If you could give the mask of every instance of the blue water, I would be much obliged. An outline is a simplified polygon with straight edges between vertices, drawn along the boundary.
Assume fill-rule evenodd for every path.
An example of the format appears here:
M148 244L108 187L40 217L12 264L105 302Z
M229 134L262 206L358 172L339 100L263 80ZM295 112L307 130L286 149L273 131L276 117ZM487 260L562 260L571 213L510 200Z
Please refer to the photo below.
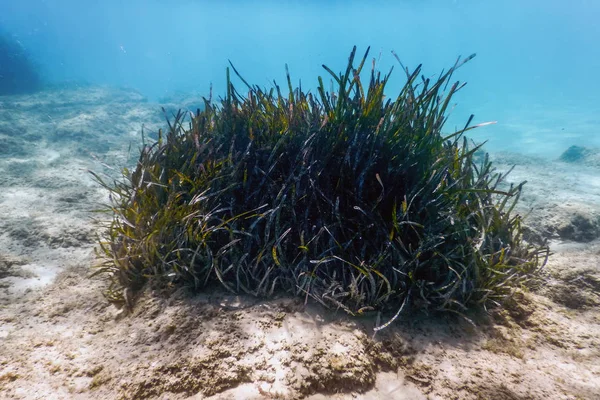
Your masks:
M0 0L0 27L18 39L38 63L46 79L52 82L83 82L135 88L154 101L180 91L208 94L211 82L217 95L223 94L226 68L230 59L248 81L268 87L274 79L284 84L284 64L289 64L293 78L307 88L314 87L318 75L326 76L322 63L341 71L354 44L362 53L369 44L383 71L397 65L388 89L393 93L402 85L404 75L389 51L394 49L410 69L422 63L426 75L432 75L453 64L457 56L477 53L477 57L462 68L455 77L469 83L455 99L458 103L447 129L463 124L469 114L474 113L476 122L499 121L496 125L474 131L472 138L478 141L489 140L489 149L556 157L570 145L600 146L600 0L502 0L289 1L94 0Z

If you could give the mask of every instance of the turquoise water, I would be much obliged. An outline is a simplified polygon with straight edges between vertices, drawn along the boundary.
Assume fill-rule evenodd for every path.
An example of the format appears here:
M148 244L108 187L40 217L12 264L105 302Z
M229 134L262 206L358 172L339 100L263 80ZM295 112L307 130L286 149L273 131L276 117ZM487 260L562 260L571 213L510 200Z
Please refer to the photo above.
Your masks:
M462 125L470 113L475 113L475 122L498 121L496 125L476 130L472 136L476 141L489 140L489 149L515 151L555 158L571 144L600 148L600 1L594 0L489 0L303 1L264 1L120 0L1 0L0 5L0 27L22 43L50 83L80 82L136 88L153 102L180 92L193 92L208 95L211 82L216 95L223 93L226 67L230 59L248 81L268 87L274 79L284 83L284 64L289 64L292 77L306 88L314 87L317 75L327 76L321 67L323 63L335 70L343 69L352 45L357 45L361 54L370 45L382 71L396 65L389 89L391 95L399 88L404 77L390 51L395 49L405 65L412 69L422 62L425 75L433 75L452 65L458 55L477 53L477 57L462 68L455 77L469 83L456 98L458 104L447 128Z

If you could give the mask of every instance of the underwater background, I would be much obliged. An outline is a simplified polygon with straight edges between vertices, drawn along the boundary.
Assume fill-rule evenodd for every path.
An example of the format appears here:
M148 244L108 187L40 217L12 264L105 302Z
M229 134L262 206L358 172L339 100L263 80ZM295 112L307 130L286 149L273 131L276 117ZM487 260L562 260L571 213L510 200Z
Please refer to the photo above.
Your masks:
M488 140L488 151L509 151L554 158L573 145L589 147L600 147L600 46L600 2L592 0L508 0L500 2L468 0L322 1L255 1L131 0L127 1L3 0L0 4L0 30L20 43L35 63L44 81L53 84L71 84L108 85L136 89L151 101L160 101L177 94L191 92L208 97L211 83L216 98L225 92L225 69L229 59L249 83L270 87L273 80L285 83L285 64L289 65L293 81L308 89L315 88L318 75L328 77L320 65L324 64L336 71L342 70L353 44L361 54L369 45L381 71L396 68L387 89L396 94L406 77L390 51L394 50L410 70L422 63L424 73L432 76L453 65L457 57L477 53L477 57L458 71L456 78L469 83L455 99L458 104L445 129L461 127L472 112L476 122L499 121L494 125L477 130L470 136L477 142Z
M444 400L565 400L600 400L600 15L600 0L347 0L261 1L137 0L0 0L0 399L171 399ZM382 74L394 68L385 92L394 100L407 80L392 50L411 72L422 64L422 74L434 82L461 57L477 56L458 69L451 79L469 83L451 98L456 105L442 133L456 131L474 114L473 124L486 124L465 134L476 142L483 142L496 172L507 175L499 191L523 190L518 202L502 217L533 246L547 246L551 253L539 275L540 282L526 290L517 289L511 300L475 319L428 313L426 301L412 301L415 312L390 315L361 308L351 317L341 309L327 309L304 295L263 299L208 289L192 297L185 291L142 291L132 307L131 290L122 289L125 306L106 298L111 279L90 273L103 270L102 250L117 196L93 177L109 182L131 182L151 144L168 128L165 115L173 121L179 108L196 111L212 88L214 101L226 96L226 71L230 60L247 82L270 89L274 80L287 91L286 64L294 85L315 93L320 75L327 91L332 78L322 65L337 73L345 70L353 46L357 46L355 62L371 47L363 74L369 75L372 57ZM401 179L384 180L377 172L371 186L377 196ZM500 240L500 258L520 253L514 240ZM501 274L492 277L498 291L523 275ZM162 235L148 234L139 213L135 219L144 243ZM483 242L478 237L455 240L460 250ZM465 196L460 198L460 215L474 216L462 210L479 205ZM492 227L481 234L499 231L496 218L473 218ZM243 82L232 72L230 78L242 97L246 95ZM187 214L156 202L164 216ZM428 166L419 170L438 178L447 172ZM468 157L480 165L489 165L479 150ZM328 157L336 146L326 141L318 147ZM275 246L264 254L281 261ZM134 195L131 204L151 204ZM374 328L393 320L393 324L375 333ZM426 235L439 234L437 224Z

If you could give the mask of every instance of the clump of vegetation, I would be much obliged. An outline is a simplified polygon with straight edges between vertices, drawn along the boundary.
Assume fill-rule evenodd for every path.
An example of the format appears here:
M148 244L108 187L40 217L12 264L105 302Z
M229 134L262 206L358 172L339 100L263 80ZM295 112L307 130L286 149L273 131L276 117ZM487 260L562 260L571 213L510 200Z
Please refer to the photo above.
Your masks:
M383 75L372 67L368 84L360 77L369 51L355 67L355 48L342 75L323 66L333 79L334 91L327 91L321 77L316 95L294 87L287 73L288 94L275 84L269 91L249 84L231 67L248 89L248 95L238 93L227 69L227 93L217 104L206 98L204 108L188 119L179 111L155 143L144 145L134 170L123 169L123 179L109 183L94 175L110 191L112 220L101 246L106 261L97 272L109 274L111 283L105 295L118 303L147 284L159 287L186 285L198 291L218 283L231 292L265 297L281 291L340 308L354 315L370 310L391 310L399 312L406 306L461 312L474 305L498 305L517 288L528 284L543 265L549 250L523 242L521 216L512 214L523 185L500 185L505 176L494 171L487 155L476 163L474 155L482 146L470 146L465 137L473 117L458 132L442 133L452 96L465 84L450 82L455 70L474 56L458 62L436 79L423 78L420 67L412 72L402 66L408 80L395 99L384 96L390 74Z
M7 95L27 93L33 92L40 89L41 85L41 79L37 70L28 54L21 44L4 33L0 29L0 95Z

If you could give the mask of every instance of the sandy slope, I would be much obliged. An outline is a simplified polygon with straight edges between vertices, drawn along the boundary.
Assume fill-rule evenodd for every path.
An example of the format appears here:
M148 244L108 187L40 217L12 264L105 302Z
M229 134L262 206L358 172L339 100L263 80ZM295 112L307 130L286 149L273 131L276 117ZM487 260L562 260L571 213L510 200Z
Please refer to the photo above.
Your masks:
M143 399L263 399L328 399L600 399L600 169L522 158L508 153L494 156L500 170L517 163L511 181L529 180L519 211L529 213L530 239L550 238L553 255L547 268L547 284L535 293L519 294L519 302L489 316L471 316L479 322L477 328L460 319L412 314L374 338L372 330L376 318L352 319L294 299L282 298L266 301L226 295L218 291L191 298L182 292L166 300L153 293L143 293L132 315L124 316L102 298L103 280L87 278L94 261L93 251L95 231L91 212L106 195L91 181L87 168L114 174L101 163L117 166L127 162L127 146L132 139L137 148L143 123L151 131L162 121L158 105L148 104L136 93L102 88L56 89L35 96L0 98L0 330L0 398L47 399Z

